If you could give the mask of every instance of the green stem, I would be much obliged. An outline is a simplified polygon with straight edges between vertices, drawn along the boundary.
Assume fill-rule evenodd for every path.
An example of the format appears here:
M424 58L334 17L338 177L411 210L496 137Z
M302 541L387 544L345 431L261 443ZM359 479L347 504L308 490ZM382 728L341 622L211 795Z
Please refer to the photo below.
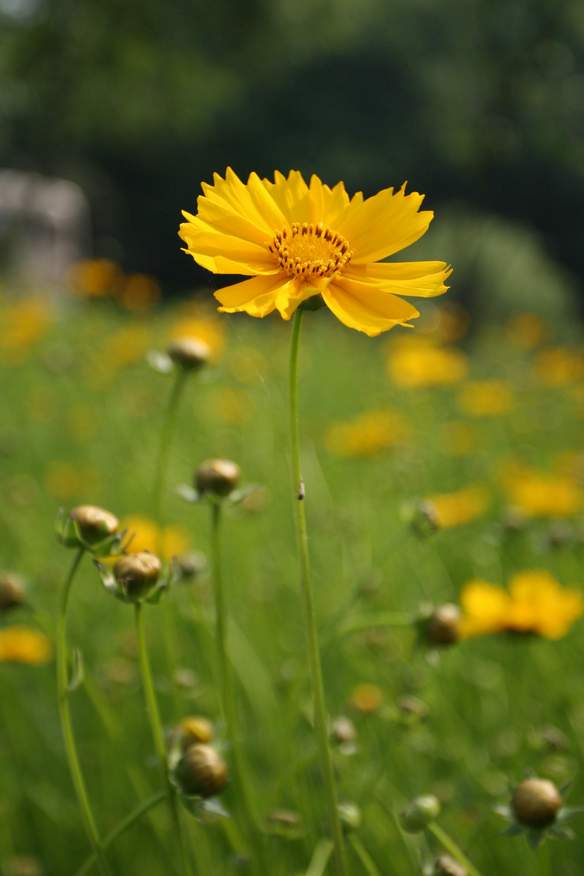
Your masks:
M161 791L140 804L108 834L104 838L102 842L102 848L106 849L111 845L145 814L155 807L159 803L166 798L166 791ZM76 872L76 876L85 876L96 862L96 857L93 853Z
M213 500L210 505L211 511L211 556L214 600L215 604L215 634L220 695L222 716L232 753L234 769L237 779L242 813L244 817L247 835L260 836L255 827L257 821L248 784L247 775L241 751L238 716L234 693L230 659L228 654L227 631L227 614L223 573L221 541L223 516L221 503ZM257 849L262 867L263 854L261 849Z
M160 439L155 467L155 473L153 491L153 505L155 521L161 529L164 524L164 499L168 470L168 461L181 397L188 373L184 368L177 368L175 378L167 406L160 435ZM157 550L161 550L160 544Z
M292 460L292 472L298 545L300 554L300 575L306 627L309 663L312 681L315 721L331 831L333 839L336 869L339 876L347 876L348 872L342 830L338 810L337 793L330 748L322 671L311 579L307 528L304 497L305 489L301 471L298 405L298 351L303 311L300 306L295 312L292 329L289 370L290 425Z
M147 713L151 729L154 745L160 764L162 774L167 790L167 795L172 824L174 828L179 849L183 873L188 876L191 871L187 850L184 839L176 795L175 791L168 774L167 753L163 729L154 686L146 642L142 609L142 605L138 601L135 605L135 622L143 690L145 699Z
M56 636L56 660L58 708L68 764L85 826L86 832L96 860L103 876L109 876L111 870L105 857L81 768L76 746L69 702L68 674L67 613L70 594L74 578L85 552L85 548L79 548L73 560L69 573L62 586L60 600Z
M357 857L359 858L365 872L370 876L380 876L380 873L375 863L367 850L362 843L358 836L353 833L349 834L349 840Z
M427 828L428 832L432 834L448 853L460 863L466 870L469 876L482 876L465 855L459 847L443 829L433 821Z

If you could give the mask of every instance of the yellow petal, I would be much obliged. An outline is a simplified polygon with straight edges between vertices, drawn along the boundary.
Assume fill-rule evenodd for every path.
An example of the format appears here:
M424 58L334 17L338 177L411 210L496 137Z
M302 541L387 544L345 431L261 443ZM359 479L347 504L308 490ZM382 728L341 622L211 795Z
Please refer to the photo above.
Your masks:
M235 210L223 201L216 201L208 197L200 196L197 200L198 214L199 218L216 232L227 234L266 247L270 244L273 235L257 225L246 216Z
M370 336L375 336L400 324L405 325L409 320L418 317L419 313L412 305L393 295L379 291L367 286L347 279L341 278L331 283L322 293L324 301L339 320L349 327L363 332Z
M225 272L225 268L221 264L221 259L228 259L231 264L229 270L236 273L249 273L273 271L275 266L273 257L267 248L231 235L216 232L209 226L198 219L193 219L180 225L179 234L182 239L187 245L187 251L195 260L217 273ZM200 261L200 257L204 257L204 261ZM212 259L210 263L208 256Z
M439 261L396 263L386 262L368 263L363 265L350 263L343 271L343 275L369 284L377 288L407 296L432 297L445 293L448 288L444 281L452 274L452 269L447 263Z
M254 317L264 317L273 311L276 307L278 294L282 288L290 284L286 282L287 278L280 272L269 275L258 276L217 290L214 294L216 298L221 304L220 311L230 313L243 311Z
M372 197L361 201L352 200L347 210L335 229L347 239L354 253L352 265L376 261L386 257L410 245L425 233L433 217L432 211L418 212L425 196L415 192L405 195L405 183L398 193L391 188L383 190Z
M232 169L228 166L224 179L218 174L214 173L212 186L204 183L202 186L205 197L217 203L221 203L229 207L252 222L268 234L272 233L272 229L266 217L256 205L247 187Z
M274 176L274 183L266 179L262 181L264 186L276 203L284 216L288 225L294 222L313 222L313 212L312 201L308 187L300 171L291 170L287 178L277 170Z

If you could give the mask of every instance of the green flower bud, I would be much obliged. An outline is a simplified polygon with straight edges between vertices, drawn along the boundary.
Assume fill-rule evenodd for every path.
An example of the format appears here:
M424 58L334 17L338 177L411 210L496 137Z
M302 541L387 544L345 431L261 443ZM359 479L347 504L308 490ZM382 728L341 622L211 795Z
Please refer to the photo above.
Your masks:
M167 354L173 363L186 370L194 370L199 368L208 362L210 354L210 350L207 344L200 339L189 337L183 337L175 340L167 347Z
M511 807L516 820L523 825L535 828L543 828L553 823L562 805L562 798L554 783L548 780L539 778L530 778L520 783L514 790L511 803Z
M80 535L84 542L90 546L98 544L110 536L114 535L119 525L118 519L111 513L97 506L85 505L75 507L70 513L70 517L76 525Z
M237 487L240 477L240 468L235 462L223 459L211 459L203 462L198 469L195 476L195 486L201 495L208 494L217 498L223 498L227 496Z
M228 768L221 756L212 746L201 744L190 745L179 761L175 769L175 778L182 792L187 796L196 796L206 798L212 797L220 793L225 787L228 781Z
M435 608L427 621L426 628L426 637L428 642L433 645L442 647L454 644L460 639L460 610L458 606L452 603L446 603Z
M20 576L7 572L0 572L0 612L4 612L19 606L25 602L25 594L23 582Z
M414 799L400 815L400 820L403 830L409 833L416 833L422 831L439 816L441 808L438 799L433 795L424 795Z
M116 562L113 570L114 578L128 599L132 601L138 601L147 596L156 585L162 570L161 560L155 555L147 551L143 551L138 553L123 555Z

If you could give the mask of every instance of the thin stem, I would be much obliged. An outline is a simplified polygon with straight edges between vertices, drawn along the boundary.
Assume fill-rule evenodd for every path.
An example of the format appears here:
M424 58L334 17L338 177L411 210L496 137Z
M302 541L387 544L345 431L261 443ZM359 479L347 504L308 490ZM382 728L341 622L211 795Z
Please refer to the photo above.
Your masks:
M157 457L155 467L155 473L153 491L153 505L155 521L160 528L164 525L164 499L168 470L168 461L181 397L188 373L185 369L177 367L175 378L167 406L161 430ZM159 544L158 551L162 548Z
M433 821L427 829L438 841L448 853L460 863L462 867L466 869L468 876L481 876L480 872L474 866L465 855L459 847L443 829Z
M107 849L145 814L151 810L167 797L166 791L161 791L141 803L109 833L105 836L102 842L102 848ZM76 872L76 876L85 876L96 862L96 857L93 853Z
M315 721L331 831L333 839L336 870L339 876L347 876L348 872L342 830L338 810L337 792L329 743L328 726L314 602L312 590L305 505L305 487L301 472L298 403L298 357L300 333L303 312L301 306L295 312L292 329L289 370L290 429L291 439L293 491L294 490L297 537L300 556L300 575L306 627L309 663L312 681Z
M349 836L349 840L357 857L359 858L365 872L370 876L380 876L380 873L375 863L367 850L364 846L359 838L356 834L352 833Z
M85 552L85 548L79 548L73 560L69 573L62 586L60 594L59 612L57 621L56 642L57 695L60 720L68 764L88 837L96 860L103 876L109 876L111 870L105 857L78 756L69 704L68 675L67 610L73 581Z
M255 828L256 819L241 750L238 716L234 693L231 666L228 654L227 631L227 614L223 573L221 541L223 516L221 503L213 500L210 504L211 514L211 553L213 588L215 606L215 635L217 655L218 677L221 705L221 711L232 753L234 769L238 782L242 813L245 819L247 834L259 835ZM262 848L258 848L261 866L263 858Z
M183 874L189 876L191 869L184 839L176 795L168 774L167 755L164 734L153 681L145 635L142 607L141 603L135 603L135 622L143 690L145 699L147 712L155 749L160 763L160 767L167 790L167 794L172 823L176 834L180 854Z

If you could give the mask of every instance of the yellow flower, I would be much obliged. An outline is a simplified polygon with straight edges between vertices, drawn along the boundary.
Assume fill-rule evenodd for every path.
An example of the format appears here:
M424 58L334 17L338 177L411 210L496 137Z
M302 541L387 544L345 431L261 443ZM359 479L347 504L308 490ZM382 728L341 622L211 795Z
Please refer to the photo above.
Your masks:
M533 313L526 312L517 314L509 320L506 328L509 339L513 344L523 349L528 350L532 349L540 344L544 338L546 333L546 329L545 324L541 318Z
M379 686L371 683L364 682L356 686L353 690L350 697L350 705L357 711L367 714L375 713L381 708L384 698L383 692Z
M179 526L174 525L166 526L161 530L155 522L149 518L137 515L132 515L122 520L120 524L120 530L127 530L126 540L130 543L128 547L133 553L144 551L149 551L157 554L165 560L186 553L191 546L189 534L186 530Z
M358 456L367 456L375 454L402 442L407 433L407 427L405 422L399 414L386 410L379 410L364 413L349 421L333 424L328 430L325 441L328 448L334 454L345 457Z
M490 503L490 498L486 490L482 487L474 485L453 492L434 495L426 498L425 502L430 505L440 528L449 528L468 523L481 516L487 509Z
M503 483L512 506L525 517L567 517L578 513L584 504L584 493L581 487L570 478L559 474L543 472L521 466L510 466L503 476Z
M160 286L154 277L144 274L137 273L126 276L117 295L120 304L126 309L132 312L139 312L147 310L151 308L157 303L160 298L161 294Z
M123 327L108 337L100 350L89 361L89 381L92 387L99 388L113 379L119 371L143 359L151 344L151 334L145 326L137 324Z
M0 334L0 356L10 362L15 363L22 361L31 347L46 334L52 319L52 308L50 303L47 299L39 297L32 297L20 301L12 302L5 307L0 315L2 330Z
M427 340L416 338L400 338L398 343L391 345L387 361L387 372L393 382L400 387L419 388L446 385L456 383L464 379L467 372L467 359L463 353L454 349L437 346Z
M81 261L74 265L70 276L72 289L76 295L90 299L107 297L115 292L121 280L121 271L116 263L108 259L101 258Z
M548 385L563 385L575 382L584 376L584 356L581 351L565 347L544 349L537 357L535 367L537 377L544 383Z
M483 380L466 383L459 396L459 404L464 413L474 417L491 416L498 416L509 412L513 405L513 392L506 382L498 380Z
M519 573L512 577L508 591L488 582L477 580L469 582L462 591L461 602L463 613L461 624L461 634L466 637L506 631L511 632L536 634L551 639L558 639L566 635L572 625L584 612L584 599L577 590L563 588L547 571L532 570Z
M0 662L12 662L39 665L49 662L52 656L52 648L49 639L42 633L27 627L19 626L13 626L0 631Z
M411 245L425 233L434 215L431 211L418 212L424 197L416 192L405 195L405 184L397 191L388 188L365 200L361 191L349 199L342 182L331 189L313 174L308 186L299 171L290 171L288 178L276 171L273 182L252 173L244 184L229 167L224 178L215 173L213 185L203 184L203 194L197 200L198 214L182 213L187 221L181 224L179 233L186 246L185 250L202 266L217 274L238 274L251 278L216 291L223 312L245 312L254 317L264 317L276 309L287 321L303 301L318 294L341 323L372 336L398 325L406 325L420 313L398 295L432 297L446 291L445 281L452 271L445 262L388 263L379 261Z

